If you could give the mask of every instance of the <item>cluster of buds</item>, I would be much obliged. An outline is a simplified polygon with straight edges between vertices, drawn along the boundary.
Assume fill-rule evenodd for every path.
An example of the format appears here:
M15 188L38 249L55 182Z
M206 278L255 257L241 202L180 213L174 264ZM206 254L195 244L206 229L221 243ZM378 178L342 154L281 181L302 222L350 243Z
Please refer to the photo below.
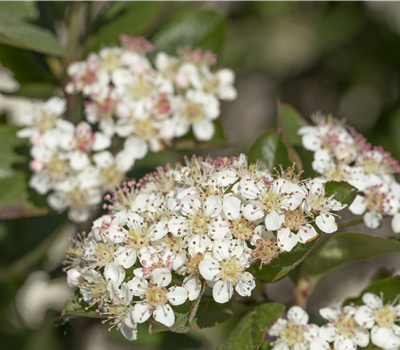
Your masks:
M302 143L305 148L314 152L313 169L321 175L318 180L322 182L329 181L346 181L357 188L359 192L354 202L349 208L351 212L357 215L363 215L364 221L367 227L374 229L380 226L383 216L393 216L392 223L393 232L400 233L400 186L393 175L400 172L400 165L390 154L381 147L372 146L365 138L343 122L331 117L318 114L311 117L316 126L305 126L299 129L298 133L302 136Z
M175 317L172 305L180 305L188 299L192 301L200 298L206 286L216 302L225 303L231 299L235 290L240 297L250 297L255 286L255 277L247 270L252 264L267 265L280 254L288 252L299 243L305 243L316 238L319 230L328 233L336 231L335 212L346 207L331 197L326 197L324 184L311 180L301 180L293 167L281 172L272 173L257 163L248 165L246 156L213 159L194 156L183 165L160 167L140 180L124 182L118 186L113 194L106 195L104 208L109 210L109 215L104 215L95 221L90 232L77 238L67 252L66 269L70 286L78 288L85 301L99 312L109 315L109 320L129 339L136 337L136 324L144 322L153 316L155 320L169 327L174 324Z
M370 342L381 349L388 350L398 350L400 346L400 326L396 323L400 322L400 305L396 305L398 298L384 305L383 298L371 293L366 293L361 297L364 305L358 306L353 304L339 308L329 307L320 309L320 315L329 322L320 327L315 324L308 324L309 316L300 306L294 306L288 310L287 319L281 318L269 329L268 334L279 338L273 343L272 350L284 349L291 350L299 349L306 350L354 350L359 347L364 348L368 346Z
M60 212L69 208L69 218L75 222L83 222L89 219L92 208L101 202L102 196L125 178L125 173L132 169L136 160L145 157L149 149L156 153L164 149L164 145L170 145L173 138L183 136L192 126L194 136L200 141L211 140L215 128L213 121L220 116L220 99L227 100L235 99L237 94L233 85L235 77L233 71L224 68L213 72L210 67L216 63L216 56L210 52L197 49L181 49L177 58L161 52L156 55L154 67L145 54L153 50L153 45L142 37L137 38L121 35L121 47L108 47L101 49L99 53L91 53L85 61L71 63L67 70L71 80L65 88L69 94L82 92L85 97L85 116L87 120L75 125L63 118L67 106L64 98L54 97L43 103L39 103L31 113L21 116L21 123L25 128L18 132L19 137L29 138L32 146L30 167L34 174L29 183L37 192L44 195L51 192L48 198L49 206ZM117 136L125 140L118 153L110 153L110 145L115 146ZM98 130L94 133L91 124Z
M178 50L178 56L170 56L163 52L157 54L153 65L146 55L154 49L153 44L141 37L131 37L120 35L121 47L105 47L97 53L91 53L86 60L72 63L67 70L71 80L66 86L66 92L71 93L82 92L87 99L85 103L85 117L90 124L98 124L99 130L111 136L115 134L124 139L125 161L133 163L135 159L143 158L149 150L159 152L175 138L183 136L192 128L196 139L202 141L210 141L215 131L214 120L220 116L220 100L232 100L236 98L237 92L233 85L235 78L234 72L229 69L212 70L212 66L216 64L216 56L208 51L187 48Z

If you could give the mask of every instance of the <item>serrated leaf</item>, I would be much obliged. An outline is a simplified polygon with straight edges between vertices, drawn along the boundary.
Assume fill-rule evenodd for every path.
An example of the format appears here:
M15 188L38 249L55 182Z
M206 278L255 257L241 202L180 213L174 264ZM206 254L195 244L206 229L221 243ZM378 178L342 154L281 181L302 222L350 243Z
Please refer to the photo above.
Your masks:
M61 46L52 32L48 30L23 21L23 20L17 17L10 16L0 12L0 42L8 45L22 48L46 54L58 56L69 56L70 54L66 49Z
M228 338L218 349L221 350L257 350L260 346L268 329L273 325L285 309L285 305L275 302L269 302L258 305L251 311L242 318L233 330Z
M268 283L273 282L283 277L287 274L303 261L315 246L319 240L319 236L318 238L305 244L298 243L290 252L285 253L281 254L276 258L272 260L270 264L262 266L261 270L257 270L257 273L262 280Z
M104 314L100 315L100 313L91 310L87 310L84 308L88 307L88 304L81 300L79 299L83 297L78 293L80 292L75 292L68 301L64 304L61 315L63 317L74 316L78 316L94 318L103 318L104 320L108 316Z
M343 204L349 205L353 202L357 195L357 189L346 182L337 182L331 181L333 182L327 182L325 188L326 196L329 197L333 195L334 195L334 199L338 201Z
M249 163L254 163L258 160L267 168L279 167L280 164L284 168L292 166L293 163L289 156L287 148L283 139L282 133L275 129L269 129L261 134L256 140L253 144L248 152L248 159Z
M293 145L302 146L302 141L301 136L296 133L300 127L308 125L308 124L298 112L291 106L287 104L283 103L279 103L279 108L280 112L278 118L278 124L282 129L288 137L291 144Z
M196 328L204 328L213 327L226 321L233 315L233 306L231 301L222 304L218 303L211 299L209 300L202 300L199 305L196 315L192 321L192 325Z
M173 55L179 47L190 46L194 48L199 47L205 50L210 50L218 55L222 46L225 24L225 17L221 14L217 12L209 10L201 10L199 11L194 11L182 14L176 16L152 38L152 42L154 43L156 51L163 51Z
M392 254L400 252L400 241L389 239L358 233L349 233L339 233L332 236L311 253L303 263L301 267L301 275L306 277L313 276L318 276L323 274L336 267L350 263L380 256Z
M381 280L377 281L373 283L362 291L362 292L358 298L354 298L348 299L342 304L347 305L351 303L358 305L363 305L362 296L363 294L368 292L379 296L382 291L384 298L384 303L394 300L399 295L400 291L400 275L395 277L388 278Z
M102 27L100 31L95 36L95 41L90 50L98 50L103 45L117 44L119 41L119 34L134 35L140 35L154 22L163 4L162 2L154 1L134 1L125 6L122 6L122 13L118 15L110 22ZM116 9L120 12L120 7Z

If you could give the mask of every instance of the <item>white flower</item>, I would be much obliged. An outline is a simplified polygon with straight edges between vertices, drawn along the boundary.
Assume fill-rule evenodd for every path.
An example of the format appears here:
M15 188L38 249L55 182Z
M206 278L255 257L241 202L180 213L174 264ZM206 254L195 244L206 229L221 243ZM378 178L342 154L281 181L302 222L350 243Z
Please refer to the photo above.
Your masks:
M355 320L362 326L371 330L371 342L375 345L385 350L396 349L400 346L400 326L396 324L400 319L400 305L395 305L397 300L392 303L383 304L383 300L375 294L370 293L366 293L361 297L365 305L360 306L355 315Z
M136 303L133 313L133 319L138 323L144 323L152 314L156 321L161 323L170 328L175 323L175 316L170 304L175 305L182 305L187 299L187 292L185 288L176 286L170 287L169 289L165 288L170 284L172 278L170 270L166 268L159 268L151 271L151 279L149 282L145 279L140 277L134 277L128 284L133 295L138 296L143 300Z
M319 326L312 324L308 324L309 316L300 306L293 306L288 310L287 319L279 318L275 324L268 330L268 334L279 338L273 343L272 350L289 350L291 349L296 350L329 350L330 346L328 342L318 337Z
M339 310L335 308L329 308L329 307L320 309L320 315L330 322L320 327L319 336L323 339L329 342L334 342L335 349L356 349L357 346L366 347L369 343L369 334L368 330L358 324L355 319L356 308L349 306L345 306Z
M244 270L250 265L250 254L245 244L241 241L226 239L215 241L213 245L213 254L214 258L206 259L200 262L199 267L200 273L206 280L216 282L213 287L213 297L216 302L220 303L224 303L230 300L233 294L233 288L243 297L250 296L252 291L255 287L254 277L250 273Z

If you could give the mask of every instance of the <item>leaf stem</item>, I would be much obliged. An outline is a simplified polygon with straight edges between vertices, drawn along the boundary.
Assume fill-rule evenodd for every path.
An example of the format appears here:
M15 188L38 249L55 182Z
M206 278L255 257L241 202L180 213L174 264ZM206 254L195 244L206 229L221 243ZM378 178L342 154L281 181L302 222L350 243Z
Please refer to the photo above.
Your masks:
M355 220L354 220L342 223L341 222L338 226L338 230L340 230L340 229L348 227L357 225L363 223L363 218Z

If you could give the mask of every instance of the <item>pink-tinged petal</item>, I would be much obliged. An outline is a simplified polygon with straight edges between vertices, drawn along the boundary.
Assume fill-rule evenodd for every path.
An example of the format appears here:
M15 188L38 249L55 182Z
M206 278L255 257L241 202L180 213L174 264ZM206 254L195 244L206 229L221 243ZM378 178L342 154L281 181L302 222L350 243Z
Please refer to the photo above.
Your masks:
M277 231L277 242L279 247L282 252L290 252L297 244L299 240L299 236L291 231L289 228L283 228Z
M363 305L359 307L360 308L356 311L355 318L356 322L361 326L369 329L373 327L375 323L374 313L370 307L366 305Z
M288 319L294 323L294 324L301 325L307 325L309 318L308 314L300 307L298 306L294 306L290 308L288 312Z
M220 279L219 274L218 276L220 266L217 260L213 259L206 259L202 261L201 261L199 265L199 271L203 278L210 281L216 281Z
M172 276L170 270L167 268L157 268L151 272L151 274L153 282L154 283L160 286L166 286L170 284L172 279Z
M248 272L244 272L240 277L240 278L235 288L238 294L244 297L248 297L251 295L252 291L255 287L256 286L254 276L252 275Z
M240 214L242 202L237 198L230 194L223 197L223 209L225 216L231 220L239 219L241 215Z
M174 324L175 320L175 316L173 311L170 305L166 304L164 305L159 305L154 311L153 316L156 321L168 327L170 327Z
M212 195L207 198L203 205L204 211L206 216L213 217L217 217L220 213L222 209L222 205L221 200L217 195Z
M201 206L201 204L200 200L196 197L192 195L186 195L181 201L181 206L182 214L187 216L191 216L196 214Z
M268 230L273 231L277 230L282 227L283 222L284 224L285 218L283 212L279 212L275 210L271 210L266 216L265 221L265 225L267 229Z
M332 342L335 340L337 331L336 327L333 324L329 323L320 327L319 332L319 337L326 341L331 342Z
M265 212L259 205L252 203L248 204L243 208L243 215L247 220L252 221L256 221L263 218L265 216Z
M353 214L357 215L361 215L365 212L367 205L363 196L357 195L355 199L351 205L350 205L349 209Z
M133 318L136 323L142 323L146 321L151 316L152 312L148 303L146 302L139 302L135 304L133 312Z
M366 212L363 217L365 225L369 228L374 229L378 228L380 226L382 219L382 214L377 212Z
M131 291L134 296L140 296L147 293L148 289L148 282L146 279L136 276L131 280L127 282L127 284Z
M213 297L215 301L219 303L223 303L228 302L231 298L234 292L232 284L228 281L224 280L224 281L220 280L214 285L213 290Z
M193 130L193 133L196 139L200 141L207 141L211 140L215 132L215 128L214 124L211 120L207 119L202 119L201 121L197 122L192 126Z
M72 288L77 288L81 283L85 281L77 269L72 268L67 271L67 281L68 285Z
M174 286L170 288L169 287L169 292L167 294L167 298L169 302L173 305L180 305L184 303L187 300L188 296L187 290L184 287Z
M378 296L372 293L368 293L368 292L363 294L362 299L364 303L364 304L368 305L371 309L376 309L382 307L383 305L382 299Z
M115 282L118 286L122 283L125 277L125 269L114 261L108 264L107 264L104 270L104 275L106 280Z
M321 230L322 231L326 233L332 233L336 231L338 227L334 216L330 214L322 214L317 217L315 221L317 225Z

